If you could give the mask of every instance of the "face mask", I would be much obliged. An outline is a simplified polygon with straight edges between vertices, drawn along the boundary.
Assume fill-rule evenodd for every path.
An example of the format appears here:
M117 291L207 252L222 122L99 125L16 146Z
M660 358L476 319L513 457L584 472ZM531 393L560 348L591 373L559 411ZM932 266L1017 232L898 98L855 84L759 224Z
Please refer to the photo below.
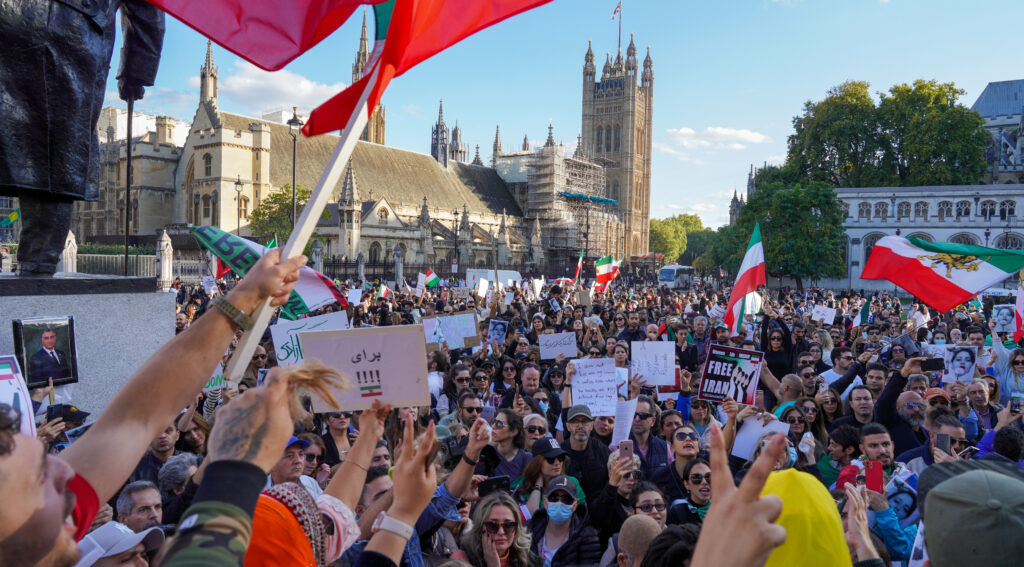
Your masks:
M556 524L563 524L571 518L572 514L572 507L571 505L559 502L553 502L547 504L547 513L552 522Z
M795 448L789 445L788 450L788 454L786 463L785 468L791 468L796 464L797 460L797 453Z
M944 339L935 339L934 342L934 344L938 345L942 345L946 344L946 340Z
M543 412L544 413L546 414L550 405L546 402L538 402L539 405Z

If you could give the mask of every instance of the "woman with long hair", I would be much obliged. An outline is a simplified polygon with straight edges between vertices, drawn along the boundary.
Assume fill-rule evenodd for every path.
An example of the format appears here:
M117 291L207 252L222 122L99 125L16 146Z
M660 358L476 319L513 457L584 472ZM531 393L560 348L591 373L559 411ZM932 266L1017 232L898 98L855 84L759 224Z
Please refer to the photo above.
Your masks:
M523 504L531 515L545 505L544 489L553 478L563 475L569 466L569 458L567 452L552 438L543 438L532 445L533 458L525 467L521 476L513 481L511 488L516 499ZM585 504L586 498L576 478L571 476L566 476L575 483L577 500Z
M463 559L474 567L542 567L544 562L530 551L532 538L522 521L518 506L511 496L502 492L495 492L485 497L477 504L472 516L472 528L463 535L461 542L462 553L453 554L453 558Z
M834 347L832 336L833 332L839 333L838 329L834 330L829 330L819 329L814 332L814 339L820 346L822 351L819 359L824 362L826 366L830 368L832 367L831 358L831 352Z
M702 458L698 458L689 461L683 471L683 479L687 497L682 501L675 504L669 509L667 523L672 524L682 524L687 523L702 524L712 499L711 470L708 461Z
M810 423L799 401L783 410L780 420L790 425L788 436L792 441L794 446L799 446L805 433L811 432L813 439L813 432L810 431ZM811 449L806 453L799 452L800 458L800 462L811 465L815 464L820 456L824 456L825 452L824 445L820 445L815 438Z
M446 376L441 395L438 398L436 406L437 411L440 417L444 417L450 413L454 412L457 408L459 393L464 389L470 387L471 377L471 370L469 366L460 362L453 365Z
M690 406L690 420L688 422L701 437L701 446L706 447L710 447L710 425L716 422L721 429L722 425L714 416L714 408L711 403L705 400L695 399L691 399Z
M694 426L689 424L685 424L676 428L669 438L670 447L674 456L674 460L670 465L659 470L649 480L659 486L664 493L666 499L670 504L676 500L685 498L686 492L684 485L684 470L689 462L698 458L701 452L701 437Z
M836 419L844 415L844 410L839 392L832 388L817 393L814 398L818 405L820 411L819 415L824 426L827 430Z
M808 345L808 351L811 355L815 373L820 374L829 370L832 367L825 363L823 357L823 347L820 343L814 342L810 342Z
M495 394L504 395L508 390L513 389L518 382L519 378L519 367L513 359L508 357L503 357L500 361L498 368L498 374L495 378L492 389Z
M814 399L804 397L796 400L796 405L802 408L807 419L808 423L808 429L814 436L817 443L826 446L828 441L827 432L823 419L823 413L817 401Z

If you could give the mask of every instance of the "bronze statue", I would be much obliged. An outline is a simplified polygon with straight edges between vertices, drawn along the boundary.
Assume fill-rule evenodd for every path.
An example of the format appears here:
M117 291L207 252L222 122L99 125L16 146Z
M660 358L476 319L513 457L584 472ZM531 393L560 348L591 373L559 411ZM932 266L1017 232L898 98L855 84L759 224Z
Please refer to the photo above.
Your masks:
M21 0L0 3L0 41L5 47L0 63L0 132L0 195L18 197L23 225L17 255L20 275L46 277L54 273L71 224L72 205L75 200L97 201L99 197L99 144L96 126L102 105L115 36L115 13L121 7L123 42L117 79L121 100L141 100L145 86L154 85L164 34L164 12L142 0Z

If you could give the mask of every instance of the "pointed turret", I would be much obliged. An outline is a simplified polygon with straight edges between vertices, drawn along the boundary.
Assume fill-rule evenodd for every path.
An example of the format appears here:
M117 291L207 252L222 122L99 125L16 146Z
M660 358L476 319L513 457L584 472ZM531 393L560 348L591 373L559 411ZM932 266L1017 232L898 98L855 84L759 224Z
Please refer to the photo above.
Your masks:
M495 138L492 150L491 166L494 167L496 164L497 158L501 157L503 152L500 134L500 126L496 126L496 131Z
M553 123L549 122L548 132L548 136L546 141L543 147L554 147L555 143L553 137Z
M351 158L348 163L339 203L344 204L354 204L358 202L358 192L351 160Z
M341 193L338 204L339 252L341 256L353 259L358 255L361 232L361 202L359 198L351 158L347 165Z
M617 76L622 74L623 72L624 63L621 48L621 46L618 50L617 55L615 59L613 64L612 71L613 75Z
M425 194L424 195L420 213L419 219L421 226L430 223L430 217L429 213L428 200Z
M588 48L585 57L585 62L583 72L585 82L594 82L596 72L594 62L594 54L592 48L591 41L588 39Z
M650 87L653 83L653 62L650 53L650 47L648 44L647 49L647 53L643 62L643 70L641 76L641 85L645 87Z
M478 143L476 146L475 155L471 165L483 166L484 165L481 159L480 154L480 147Z
M212 45L212 41L208 41L206 55L204 63L200 71L200 102L209 102L215 106L217 105L218 95L217 91L218 70L214 63Z
M627 75L635 76L638 67L637 54L637 49L633 37L632 31L630 34L630 41L627 50L627 55L625 63L625 71Z
M431 146L431 156L444 167L448 167L449 155L449 131L444 122L443 111L443 99L439 103L439 113L437 123L432 127Z
M528 137L525 133L524 136L522 145L521 150L524 151L528 151L530 150L530 146Z
M755 172L753 164L751 164L749 174L748 172L747 188L746 192L748 197L754 193L756 189L755 184Z
M451 133L451 140L449 144L449 156L450 160L464 163L467 161L468 153L468 146L462 141L461 130L456 120L456 124Z
M542 262L544 258L544 254L543 243L541 235L541 227L539 219L539 216L535 216L533 220L530 238L530 247L531 259L535 262Z
M470 230L470 222L469 218L468 209L464 203L462 213L459 225L460 239L464 239L468 240L471 239Z
M365 66L369 59L370 53L368 46L368 40L366 12L364 8L361 34L360 39L359 48L356 54L354 62L352 66L352 81L353 83L361 79Z
M603 68L602 77L602 81L611 74L612 70L612 63L610 53L606 51L606 61Z
M579 134L577 140L577 144L573 156L574 159L585 160L586 158L583 148L582 135L583 134Z

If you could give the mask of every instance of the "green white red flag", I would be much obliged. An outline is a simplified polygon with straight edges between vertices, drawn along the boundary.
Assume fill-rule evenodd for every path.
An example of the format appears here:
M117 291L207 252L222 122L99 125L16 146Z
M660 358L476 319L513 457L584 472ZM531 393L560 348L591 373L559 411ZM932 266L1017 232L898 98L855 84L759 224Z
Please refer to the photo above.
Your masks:
M1018 344L1024 336L1024 280L1021 280L1018 287L1015 305L1015 330L1013 336L1013 341Z
M612 254L599 259L595 262L596 276L596 280L595 291L602 292L606 289L607 285L619 275L619 266L624 256L618 260L614 260Z
M386 284L381 283L376 295L375 298L386 298L391 295L391 291Z
M259 244L211 226L198 226L191 229L192 234L203 247L211 252L218 260L218 264L224 264L237 275L244 276L257 261L271 249ZM329 278L309 267L302 267L299 278L286 304L281 307L281 317L288 320L295 320L321 307L337 302L343 307L349 305L346 296Z
M753 231L728 302L723 322L730 330L732 336L739 335L742 323L746 315L755 313L760 310L762 299L757 290L759 286L766 285L765 262L760 230L757 223Z
M425 283L426 287L433 287L437 286L440 282L440 278L431 270L433 269L428 269L426 276Z
M853 322L853 327L863 326L868 324L871 310L871 302L869 299L865 299L863 304L859 310L857 315Z
M876 242L861 277L865 279L885 279L909 292L931 307L941 312L946 312L985 290L1001 282L1024 267L1024 251L1004 250L964 244L927 242L915 237L886 236Z
M575 274L572 285L574 289L578 281L579 275L580 274L583 262L583 251L581 250L576 269Z

